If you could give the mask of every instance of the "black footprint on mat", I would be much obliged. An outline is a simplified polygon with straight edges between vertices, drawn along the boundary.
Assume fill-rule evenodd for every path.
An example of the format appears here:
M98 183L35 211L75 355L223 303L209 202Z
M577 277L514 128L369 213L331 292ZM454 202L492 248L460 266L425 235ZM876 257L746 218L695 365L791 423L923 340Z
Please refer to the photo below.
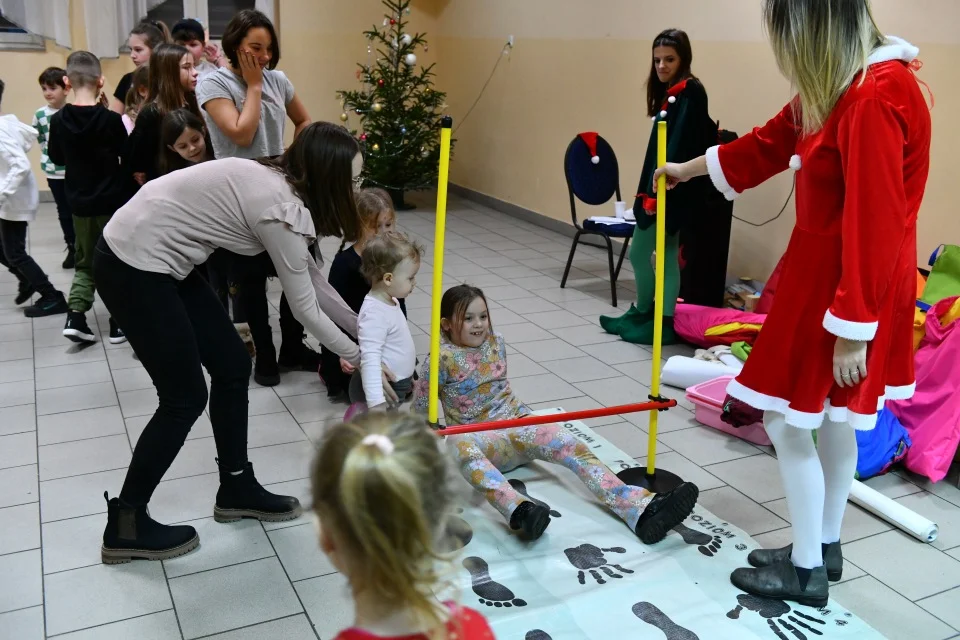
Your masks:
M552 640L552 637L547 633L539 629L535 629L528 632L525 636L525 640Z
M824 626L827 622L793 609L783 601L746 594L737 595L738 605L725 615L729 618L734 620L739 619L741 612L745 609L755 612L765 619L773 634L780 640L790 640L784 631L789 631L796 640L809 640L813 637L823 635L823 631L811 626L808 623ZM813 635L807 635L797 627L804 629Z
M549 513L551 517L556 518L562 517L562 515L557 511L553 509L546 503L529 495L524 482L516 479L510 479L509 484L519 493L535 504L551 509Z
M699 640L699 637L693 632L676 624L664 613L656 606L648 602L638 602L631 608L634 615L646 623L657 628L664 633L666 640Z
M467 521L457 515L451 515L448 518L445 530L438 544L439 550L444 553L450 553L462 549L469 544L473 536L473 530ZM463 508L457 508L457 514L463 514Z
M692 529L681 523L672 529L680 534L685 542L690 545L699 545L698 550L704 555L708 557L712 557L718 553L722 545L722 539L718 536L711 536L703 532Z
M479 598L479 602L488 606L508 608L514 606L521 607L527 604L524 600L515 597L514 593L507 587L491 579L488 564L481 558L472 556L464 559L462 564L468 571L471 577L473 590Z
M626 553L625 549L621 547L606 548L602 549L590 544L584 544L577 547L565 549L564 552L567 558L574 567L578 569L578 580L581 585L585 585L585 570L589 573L599 585L607 583L596 569L598 569L611 578L620 579L624 576L619 574L613 570L628 574L635 572L617 564L609 563L603 554L608 552L617 553Z

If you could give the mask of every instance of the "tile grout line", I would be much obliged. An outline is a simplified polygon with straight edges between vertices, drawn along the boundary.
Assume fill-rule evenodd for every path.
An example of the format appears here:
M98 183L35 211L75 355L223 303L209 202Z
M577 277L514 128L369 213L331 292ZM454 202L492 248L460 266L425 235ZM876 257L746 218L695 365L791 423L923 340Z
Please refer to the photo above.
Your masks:
M304 614L309 623L309 617L305 615L306 611L300 613L292 614L249 624L234 628L227 631L221 631L208 634L202 636L198 636L191 640L202 640L224 634L228 633L232 633L246 629L249 629L260 625L267 624L297 617ZM311 628L314 628L312 622L310 622ZM319 636L315 636L319 639Z
M172 588L170 584L170 580L167 574L166 567L164 561L160 561L162 573L163 573L165 583L168 589L168 593L181 639L184 638L184 634L177 609L175 600L172 594Z
M48 622L47 617L46 586L46 579L44 572L43 535L43 528L39 486L40 486L39 425L39 417L36 392L36 349L35 345L33 350L34 360L34 396L35 402L34 406L35 422L35 440L37 467L37 486L38 490L37 513L37 520L40 548L41 582L41 599L44 629L44 637L47 637ZM32 332L35 329L31 327Z
M173 610L172 606L171 608L161 610L143 614L137 615L87 627L85 627L51 635L45 635L46 638L55 638L70 634L81 632L127 621L139 619Z
M317 639L321 640L309 612L304 604L301 596L289 574L285 566L276 550L274 543L268 532L264 528L264 532L273 552L285 575L291 588L296 596L303 613L306 617ZM263 522L260 521L261 528L263 528Z

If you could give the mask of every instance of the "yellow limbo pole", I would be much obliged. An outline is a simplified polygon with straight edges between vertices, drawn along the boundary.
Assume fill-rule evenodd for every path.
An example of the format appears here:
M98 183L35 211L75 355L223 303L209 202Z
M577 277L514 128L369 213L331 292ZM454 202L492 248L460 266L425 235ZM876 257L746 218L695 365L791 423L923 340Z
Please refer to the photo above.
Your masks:
M440 331L440 306L443 293L443 266L446 210L452 128L452 117L446 116L441 121L441 136L438 185L434 245L430 356L428 418L430 423L435 425L439 423L438 415Z
M657 398L660 394L660 385L664 286L666 181L665 176L660 176L657 186L656 252L655 305L651 395ZM659 411L650 411L649 416L649 425L647 467L647 476L655 475L656 467L657 432ZM666 165L667 131L667 123L661 120L657 125L657 168Z

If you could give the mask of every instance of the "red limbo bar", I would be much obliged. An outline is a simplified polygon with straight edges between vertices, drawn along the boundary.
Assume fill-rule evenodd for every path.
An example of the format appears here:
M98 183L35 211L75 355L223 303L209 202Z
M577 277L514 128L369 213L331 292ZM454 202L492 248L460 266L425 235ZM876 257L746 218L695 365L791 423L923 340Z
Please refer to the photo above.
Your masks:
M519 418L443 428L438 431L439 435L447 436L517 427L530 426L555 422L563 422L645 411L664 410L677 406L677 401L670 399L662 401L655 401L639 403L545 415L533 415Z

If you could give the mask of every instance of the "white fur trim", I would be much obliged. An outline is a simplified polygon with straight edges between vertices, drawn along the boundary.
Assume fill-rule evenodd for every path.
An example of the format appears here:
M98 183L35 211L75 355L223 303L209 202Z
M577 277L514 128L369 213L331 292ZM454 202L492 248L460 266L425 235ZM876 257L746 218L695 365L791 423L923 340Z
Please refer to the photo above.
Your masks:
M764 394L745 386L734 379L728 385L726 391L730 395L761 411L773 411L784 415L787 423L794 427L813 430L820 427L826 412L803 412L790 408L788 400Z
M731 201L737 198L739 194L728 182L719 161L719 144L707 149L705 156L707 165L708 173L714 186L727 200Z
M829 308L825 314L822 324L823 328L832 334L836 336L850 340L861 341L870 341L875 337L878 327L878 322L856 322L841 319L832 314Z
M874 50L868 58L868 65L876 64L893 60L901 60L908 63L916 59L919 54L919 49L905 40L895 36L887 36L883 45Z
M903 400L911 398L915 394L916 386L916 382L910 385L894 387L887 386L885 390L885 400Z
M789 164L789 168L795 171L801 170L802 162L800 154L794 154L790 159Z

